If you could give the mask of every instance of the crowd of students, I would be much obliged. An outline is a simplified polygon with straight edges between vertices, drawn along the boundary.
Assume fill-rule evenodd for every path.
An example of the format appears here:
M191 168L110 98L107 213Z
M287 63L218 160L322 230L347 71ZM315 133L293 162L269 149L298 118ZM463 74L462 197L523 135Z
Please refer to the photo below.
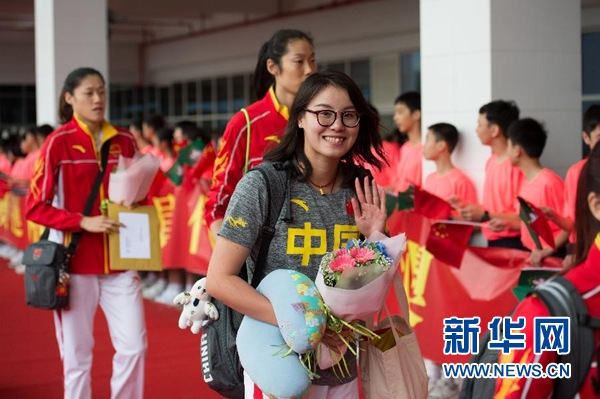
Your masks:
M207 198L204 218L217 240L217 256L211 260L209 290L236 309L273 323L272 311L236 279L242 263L256 243L223 222L234 210L227 210L230 202L248 214L248 199L235 189L248 170L263 162L264 154L276 147L267 158L272 161L290 161L302 196L316 190L320 195L354 191L362 194L361 207L380 207L380 191L368 182L354 185L353 178L361 174L357 170L344 168L357 160L370 170L378 188L394 193L402 192L416 184L449 202L453 208L452 218L481 223L481 231L489 246L523 249L531 252L531 263L538 266L546 256L562 256L566 267L574 264L573 247L577 239L574 229L577 186L586 157L569 168L565 180L539 162L548 136L542 123L532 118L522 118L516 102L499 100L482 105L478 112L476 132L483 146L491 147L491 154L486 163L481 204L472 180L452 163L452 154L460 139L458 129L446 120L428 126L424 137L421 130L421 100L418 92L404 92L395 101L394 122L402 137L382 141L376 131L366 131L366 126L377 131L378 116L343 73L318 73L312 37L301 31L285 29L275 33L260 49L254 76L254 86L258 100L233 116L220 139L210 135L189 121L180 121L171 128L161 115L152 115L131 122L128 132L110 126L103 118L106 103L104 79L92 69L77 70L67 78L61 99L71 110L51 137L68 136L89 144L94 157L108 139L123 141L121 151L126 155L135 150L160 158L160 172L168 185L201 186ZM59 189L57 175L34 174L37 160L65 168L65 164L77 164L54 145L43 142L54 128L46 125L26 130L17 144L15 137L3 137L0 146L0 177L16 188L45 182L46 198L28 199L28 218L61 232L85 231L89 233L111 232L119 228L99 214L82 219L80 205L56 196ZM83 273L71 281L89 289L99 283L96 300L85 300L85 308L72 312L73 320L56 317L57 335L65 368L65 397L89 397L89 368L91 364L91 325L85 332L71 330L83 317L83 312L99 303L105 312L138 295L167 304L180 292L189 289L198 276L184 271L184 266L146 275L137 290L103 304L99 297L104 283L119 291L128 283L123 281L103 281L103 275L115 276L106 270L106 258L97 271L89 265L74 266L73 274ZM129 314L138 322L122 334L126 343L116 344L118 357L134 348L134 365L116 362L114 366L128 369L122 375L114 377L114 389L124 389L133 397L140 397L145 342L134 344L130 334L138 333L146 337L138 301ZM554 243L542 242L542 248L536 248L519 214L518 196L542 209L551 224ZM429 362L430 398L449 398L457 395L461 381L442 379L438 365ZM600 105L592 105L586 111L583 119L582 140L593 150L600 139ZM18 250L2 243L0 252L19 273L23 271ZM354 397L355 385L322 391L319 397ZM222 283L230 280L245 297L231 296ZM422 177L423 159L436 163L436 171ZM357 221L360 231L378 229L363 221ZM84 172L87 180L98 159L88 157L91 167ZM128 322L114 315L113 324L121 327ZM48 220L51 215L66 216L64 220ZM257 187L255 183L242 185L247 191ZM373 154L364 151L366 137ZM302 86L302 103L295 97ZM85 345L83 352L74 346L79 342ZM316 205L324 201L319 195L315 200ZM263 194L258 189L255 200Z

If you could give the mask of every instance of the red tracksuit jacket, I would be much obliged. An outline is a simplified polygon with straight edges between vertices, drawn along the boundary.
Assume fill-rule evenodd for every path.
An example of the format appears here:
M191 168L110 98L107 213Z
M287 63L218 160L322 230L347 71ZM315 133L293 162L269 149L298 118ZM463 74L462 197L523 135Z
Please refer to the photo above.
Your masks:
M246 158L247 139L246 118L242 112L237 112L226 126L214 165L212 183L205 207L205 219L209 227L217 219L223 219L228 204L235 187L243 175ZM248 170L262 162L264 153L276 145L285 131L288 117L288 110L286 106L279 104L271 87L264 98L252 104L246 108L249 114L250 122L250 137Z
M83 210L100 167L100 149L96 149L93 136L85 124L80 123L75 117L70 121L49 135L42 148L36 165L27 200L27 219L64 233L62 238L64 245L70 242L71 233L81 231L80 225ZM82 274L101 274L110 273L108 250L108 234L84 232L70 264L70 272ZM136 150L134 138L128 131L114 127L104 121L102 145L110 138L109 158L105 175L90 216L101 215L100 202L107 197L109 176L116 165L120 155L131 158Z

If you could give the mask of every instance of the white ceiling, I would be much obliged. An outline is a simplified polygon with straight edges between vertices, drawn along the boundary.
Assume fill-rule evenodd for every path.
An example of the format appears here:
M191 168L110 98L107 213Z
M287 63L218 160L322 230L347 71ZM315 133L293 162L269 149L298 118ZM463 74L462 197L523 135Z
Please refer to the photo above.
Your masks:
M353 3L372 0L169 0L107 0L110 35L110 41L117 42L147 43L153 41L181 36L250 23L323 8L337 7ZM20 34L33 35L34 21L33 13L34 0L0 0L0 40L14 37Z
M110 42L143 44L165 39L183 36L251 23L273 18L325 8L337 7L352 3L373 0L108 0ZM17 40L21 37L32 40L34 24L33 9L35 0L0 0L0 41ZM582 8L600 7L600 0L581 0Z

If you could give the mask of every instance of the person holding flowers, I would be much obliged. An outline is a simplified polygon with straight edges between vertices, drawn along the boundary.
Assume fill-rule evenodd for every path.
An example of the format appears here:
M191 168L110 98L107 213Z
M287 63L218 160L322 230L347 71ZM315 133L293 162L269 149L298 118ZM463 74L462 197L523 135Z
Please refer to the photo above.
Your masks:
M110 219L100 205L111 187L110 176L117 165L120 157L132 158L137 150L132 133L108 123L104 117L107 105L107 88L102 74L94 68L82 67L73 70L66 76L59 100L59 117L62 125L48 136L41 149L27 200L26 218L50 229L49 240L69 245L74 233L82 232L77 250L69 261L69 309L54 310L55 331L63 368L64 398L88 399L92 397L91 375L94 343L94 316L99 306L106 318L114 351L111 381L111 398L144 398L144 373L147 345L147 338L140 278L135 270L113 271L110 267L108 234L117 234L123 225L117 220ZM85 205L101 167L101 151L108 147L106 171L89 215L83 216Z
M346 75L340 72L328 71L312 74L303 82L292 105L286 131L280 144L264 156L266 162L283 164L289 173L289 202L282 207L265 263L261 270L262 277L277 269L290 269L299 271L314 280L324 254L343 248L347 240L384 233L386 219L385 194L358 164L367 163L380 169L385 158L377 128L377 117L371 110L357 85ZM268 192L265 180L259 173L247 173L236 187L217 238L208 269L207 288L210 295L236 310L250 317L273 325L277 323L271 302L238 276L245 262L252 277L263 225L267 222L267 204ZM352 352L348 350L345 355L349 370L342 378L331 370L317 370L318 375L308 393L306 398L359 398L356 376L356 361ZM326 331L322 343L332 348L342 346L340 335L332 331ZM246 397L254 397L257 389L246 374ZM351 329L344 328L341 337L352 335ZM273 378L287 378L273 370Z

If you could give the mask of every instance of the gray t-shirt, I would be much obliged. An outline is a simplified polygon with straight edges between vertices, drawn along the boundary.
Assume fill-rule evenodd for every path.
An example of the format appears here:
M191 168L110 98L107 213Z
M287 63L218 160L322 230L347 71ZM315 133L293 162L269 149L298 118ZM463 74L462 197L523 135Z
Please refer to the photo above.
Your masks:
M263 271L263 277L275 269L291 269L301 271L314 281L322 256L326 253L343 247L346 241L359 236L359 232L352 214L348 211L350 199L354 194L354 190L344 187L336 193L323 195L309 184L292 178L290 184L290 195L292 222L288 224L279 217ZM238 184L228 206L219 235L247 248L251 248L251 255L247 260L251 280L254 269L254 263L258 254L263 224L267 223L267 188L261 173L253 172L245 175ZM356 358L347 350L346 362L350 371L350 375L340 380L330 369L316 372L322 377L312 382L318 385L337 385L353 380L356 375ZM285 209L285 203L280 213Z

